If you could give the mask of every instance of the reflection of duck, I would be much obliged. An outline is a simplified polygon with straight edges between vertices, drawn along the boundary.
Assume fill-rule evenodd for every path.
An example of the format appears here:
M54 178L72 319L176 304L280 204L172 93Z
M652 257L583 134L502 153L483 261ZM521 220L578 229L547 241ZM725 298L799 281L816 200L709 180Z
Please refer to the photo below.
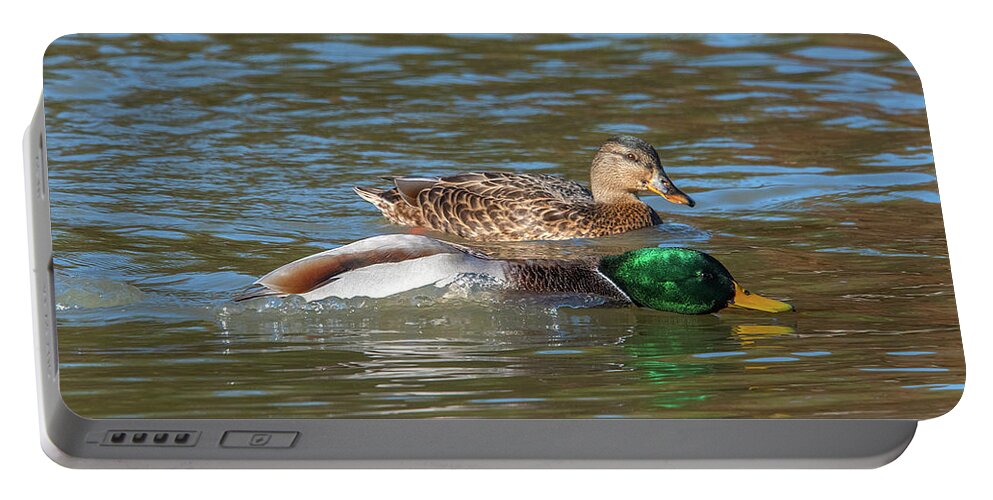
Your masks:
M638 192L651 191L671 202L693 206L694 202L674 185L664 172L658 154L649 143L631 136L609 138L601 147L592 161L590 191L577 183L550 175L483 172L461 174L439 178L397 177L392 179L396 187L386 190L377 190L359 187L354 188L357 194L380 209L391 222L444 232L475 240L549 240L606 236L656 225L662 222L657 213L637 197Z
M688 314L710 313L731 306L774 312L792 311L792 306L751 293L741 287L720 262L704 253L682 248L645 248L617 255L571 259L493 259L470 248L416 235L384 235L365 239L284 265L259 279L253 288L240 295L236 300L265 296L301 295L309 301L327 298L384 297L430 285L445 286L463 275L475 275L496 282L501 288L536 293L570 293L599 295L620 303L631 303L659 310Z
M625 339L621 346L625 355L623 366L634 373L638 379L653 385L650 395L628 410L633 416L642 413L649 416L656 407L699 411L698 417L716 416L726 409L714 410L707 401L718 396L730 387L746 391L748 380L734 376L734 366L741 366L759 337L770 338L795 334L795 329L787 325L771 324L738 323L733 317L710 317L656 316L632 321L629 327L633 334ZM750 340L745 338L742 332L749 332ZM631 381L628 386L636 386L637 382Z

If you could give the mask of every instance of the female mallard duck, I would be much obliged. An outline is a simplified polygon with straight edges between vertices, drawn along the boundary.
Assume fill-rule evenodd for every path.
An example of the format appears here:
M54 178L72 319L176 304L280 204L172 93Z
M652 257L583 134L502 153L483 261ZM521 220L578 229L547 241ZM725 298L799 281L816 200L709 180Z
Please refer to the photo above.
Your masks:
M619 136L607 140L599 149L591 164L591 185L589 190L579 184L551 175L489 172L459 174L442 178L393 177L394 188L383 190L354 187L358 195L378 208L389 221L403 225L421 227L456 235L466 239L496 241L547 240L602 237L660 224L658 213L636 196L638 192L651 191L674 203L695 206L693 200L677 188L664 172L658 153L649 143L631 136Z
M616 303L633 304L659 310L687 314L710 313L732 306L769 312L793 311L792 305L750 293L739 285L720 262L705 253L683 248L645 248L613 256L550 260L504 260L491 258L470 248L418 235L383 235L369 238L298 260L271 271L234 300L245 300L257 297L299 295L309 302L331 297L344 298L363 297L380 298L431 285L442 288L465 275L476 276L502 289L536 293L569 293L598 295Z

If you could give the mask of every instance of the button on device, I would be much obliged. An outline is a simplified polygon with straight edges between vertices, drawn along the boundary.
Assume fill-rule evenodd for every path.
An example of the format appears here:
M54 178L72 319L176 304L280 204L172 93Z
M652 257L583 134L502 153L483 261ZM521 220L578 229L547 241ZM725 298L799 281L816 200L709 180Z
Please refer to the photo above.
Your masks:
M293 446L299 433L297 432L276 432L254 431L227 431L223 436L220 444L222 447L241 448L289 448Z

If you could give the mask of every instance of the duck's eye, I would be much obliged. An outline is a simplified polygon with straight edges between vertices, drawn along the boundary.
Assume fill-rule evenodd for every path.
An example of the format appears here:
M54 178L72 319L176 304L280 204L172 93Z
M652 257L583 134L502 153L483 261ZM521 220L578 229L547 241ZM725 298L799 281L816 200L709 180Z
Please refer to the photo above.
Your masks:
M634 161L636 160L636 156L632 153L629 153L625 155L628 160Z

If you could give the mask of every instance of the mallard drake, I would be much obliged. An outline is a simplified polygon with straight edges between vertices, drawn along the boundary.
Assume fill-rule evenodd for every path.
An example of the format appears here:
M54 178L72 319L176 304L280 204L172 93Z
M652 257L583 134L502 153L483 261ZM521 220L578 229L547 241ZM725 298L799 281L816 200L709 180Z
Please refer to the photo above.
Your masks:
M695 206L694 201L674 185L664 171L658 153L648 142L632 136L617 136L605 141L593 159L590 172L590 189L571 181L551 175L498 172L465 173L439 178L417 177L393 177L394 187L386 190L358 187L353 188L358 195L378 208L389 221L402 225L421 227L479 241L553 240L602 237L660 224L661 220L656 211L638 198L637 192L651 191L674 203Z
M428 286L445 287L463 276L475 276L501 289L543 294L588 294L601 296L614 303L637 305L659 310L685 314L711 313L731 306L770 312L781 312L793 310L791 305L751 293L740 286L721 263L705 253L685 248L644 248L617 255L568 259L495 259L469 247L441 241L423 235L384 235L365 239L289 263L265 275L250 288L234 299L239 301L258 297L299 295L309 302L331 297L344 298L363 297L380 298Z

